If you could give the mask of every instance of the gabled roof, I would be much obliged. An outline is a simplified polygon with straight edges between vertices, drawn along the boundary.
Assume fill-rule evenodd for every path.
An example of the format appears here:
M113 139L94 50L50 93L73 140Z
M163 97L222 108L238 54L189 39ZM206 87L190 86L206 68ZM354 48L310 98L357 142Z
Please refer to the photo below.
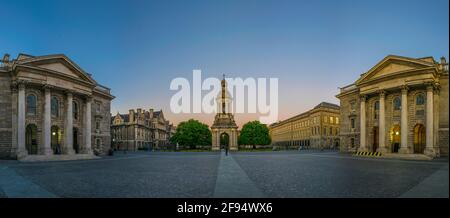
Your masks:
M361 75L361 77L354 83L357 85L368 79L386 66L390 63L392 63L396 61L399 62L403 62L411 64L417 66L418 69L422 68L431 67L435 67L435 62L433 58L432 57L418 58L419 59L413 58L394 55L388 55L374 66L368 71L365 73Z
M34 56L23 54L19 54L19 55L15 61L15 64L20 65L39 67L35 65L39 64L37 63L48 62L59 62L73 70L82 78L87 81L97 86L97 82L92 78L90 74L86 72L74 62L64 54L56 54L40 56Z

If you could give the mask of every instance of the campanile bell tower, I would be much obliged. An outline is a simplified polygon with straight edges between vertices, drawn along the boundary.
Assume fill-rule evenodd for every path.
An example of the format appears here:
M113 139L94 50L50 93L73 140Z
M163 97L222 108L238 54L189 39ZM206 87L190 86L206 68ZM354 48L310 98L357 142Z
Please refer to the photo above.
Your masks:
M232 100L231 94L227 91L227 83L224 74L221 83L221 91L216 99L218 108L213 125L211 126L212 136L212 150L221 150L219 149L227 147L231 150L238 150L237 138L238 136L237 126L234 120L234 116L231 112Z

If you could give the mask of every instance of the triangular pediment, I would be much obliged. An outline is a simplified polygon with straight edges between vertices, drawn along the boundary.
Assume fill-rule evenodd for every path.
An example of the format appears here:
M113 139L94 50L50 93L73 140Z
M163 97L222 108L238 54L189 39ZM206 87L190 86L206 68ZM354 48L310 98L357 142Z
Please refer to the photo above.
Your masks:
M420 59L416 59L397 56L388 56L382 60L366 73L361 76L356 82L357 85L363 83L381 78L392 76L405 72L420 70L434 66L434 64Z
M92 84L96 84L96 82L83 70L66 56L61 54L62 55L55 55L41 56L30 58L25 59L19 62L19 64L47 70L50 72L56 73L72 78L78 79Z

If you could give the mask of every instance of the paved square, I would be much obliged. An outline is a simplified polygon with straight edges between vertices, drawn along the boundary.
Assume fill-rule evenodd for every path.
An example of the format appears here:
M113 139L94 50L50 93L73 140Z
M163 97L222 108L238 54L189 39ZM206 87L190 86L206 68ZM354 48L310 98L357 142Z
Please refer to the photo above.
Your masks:
M305 151L307 152L288 151L284 152L235 152L229 156L216 152L141 152L124 154L118 153L111 157L93 160L54 162L21 163L16 161L0 161L0 197L173 197L448 197L448 158L430 161L409 161L355 157L335 152Z

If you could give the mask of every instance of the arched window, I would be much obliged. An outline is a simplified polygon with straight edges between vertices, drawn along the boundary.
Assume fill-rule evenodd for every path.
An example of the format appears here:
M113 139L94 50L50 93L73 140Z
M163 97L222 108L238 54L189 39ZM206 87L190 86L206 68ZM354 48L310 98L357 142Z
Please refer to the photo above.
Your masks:
M374 104L374 119L378 119L379 109L379 101L376 101Z
M29 94L27 97L26 102L27 114L30 115L36 115L37 104L37 100L35 95L33 94Z
M72 105L73 119L76 120L78 119L78 106L77 102L73 101Z
M54 116L58 116L59 114L59 102L57 98L56 97L52 97L51 102L51 115Z
M416 96L416 105L423 105L425 101L425 99L423 95L421 94L420 94Z
M401 108L401 101L399 97L395 97L393 101L393 104L394 110L400 110Z

